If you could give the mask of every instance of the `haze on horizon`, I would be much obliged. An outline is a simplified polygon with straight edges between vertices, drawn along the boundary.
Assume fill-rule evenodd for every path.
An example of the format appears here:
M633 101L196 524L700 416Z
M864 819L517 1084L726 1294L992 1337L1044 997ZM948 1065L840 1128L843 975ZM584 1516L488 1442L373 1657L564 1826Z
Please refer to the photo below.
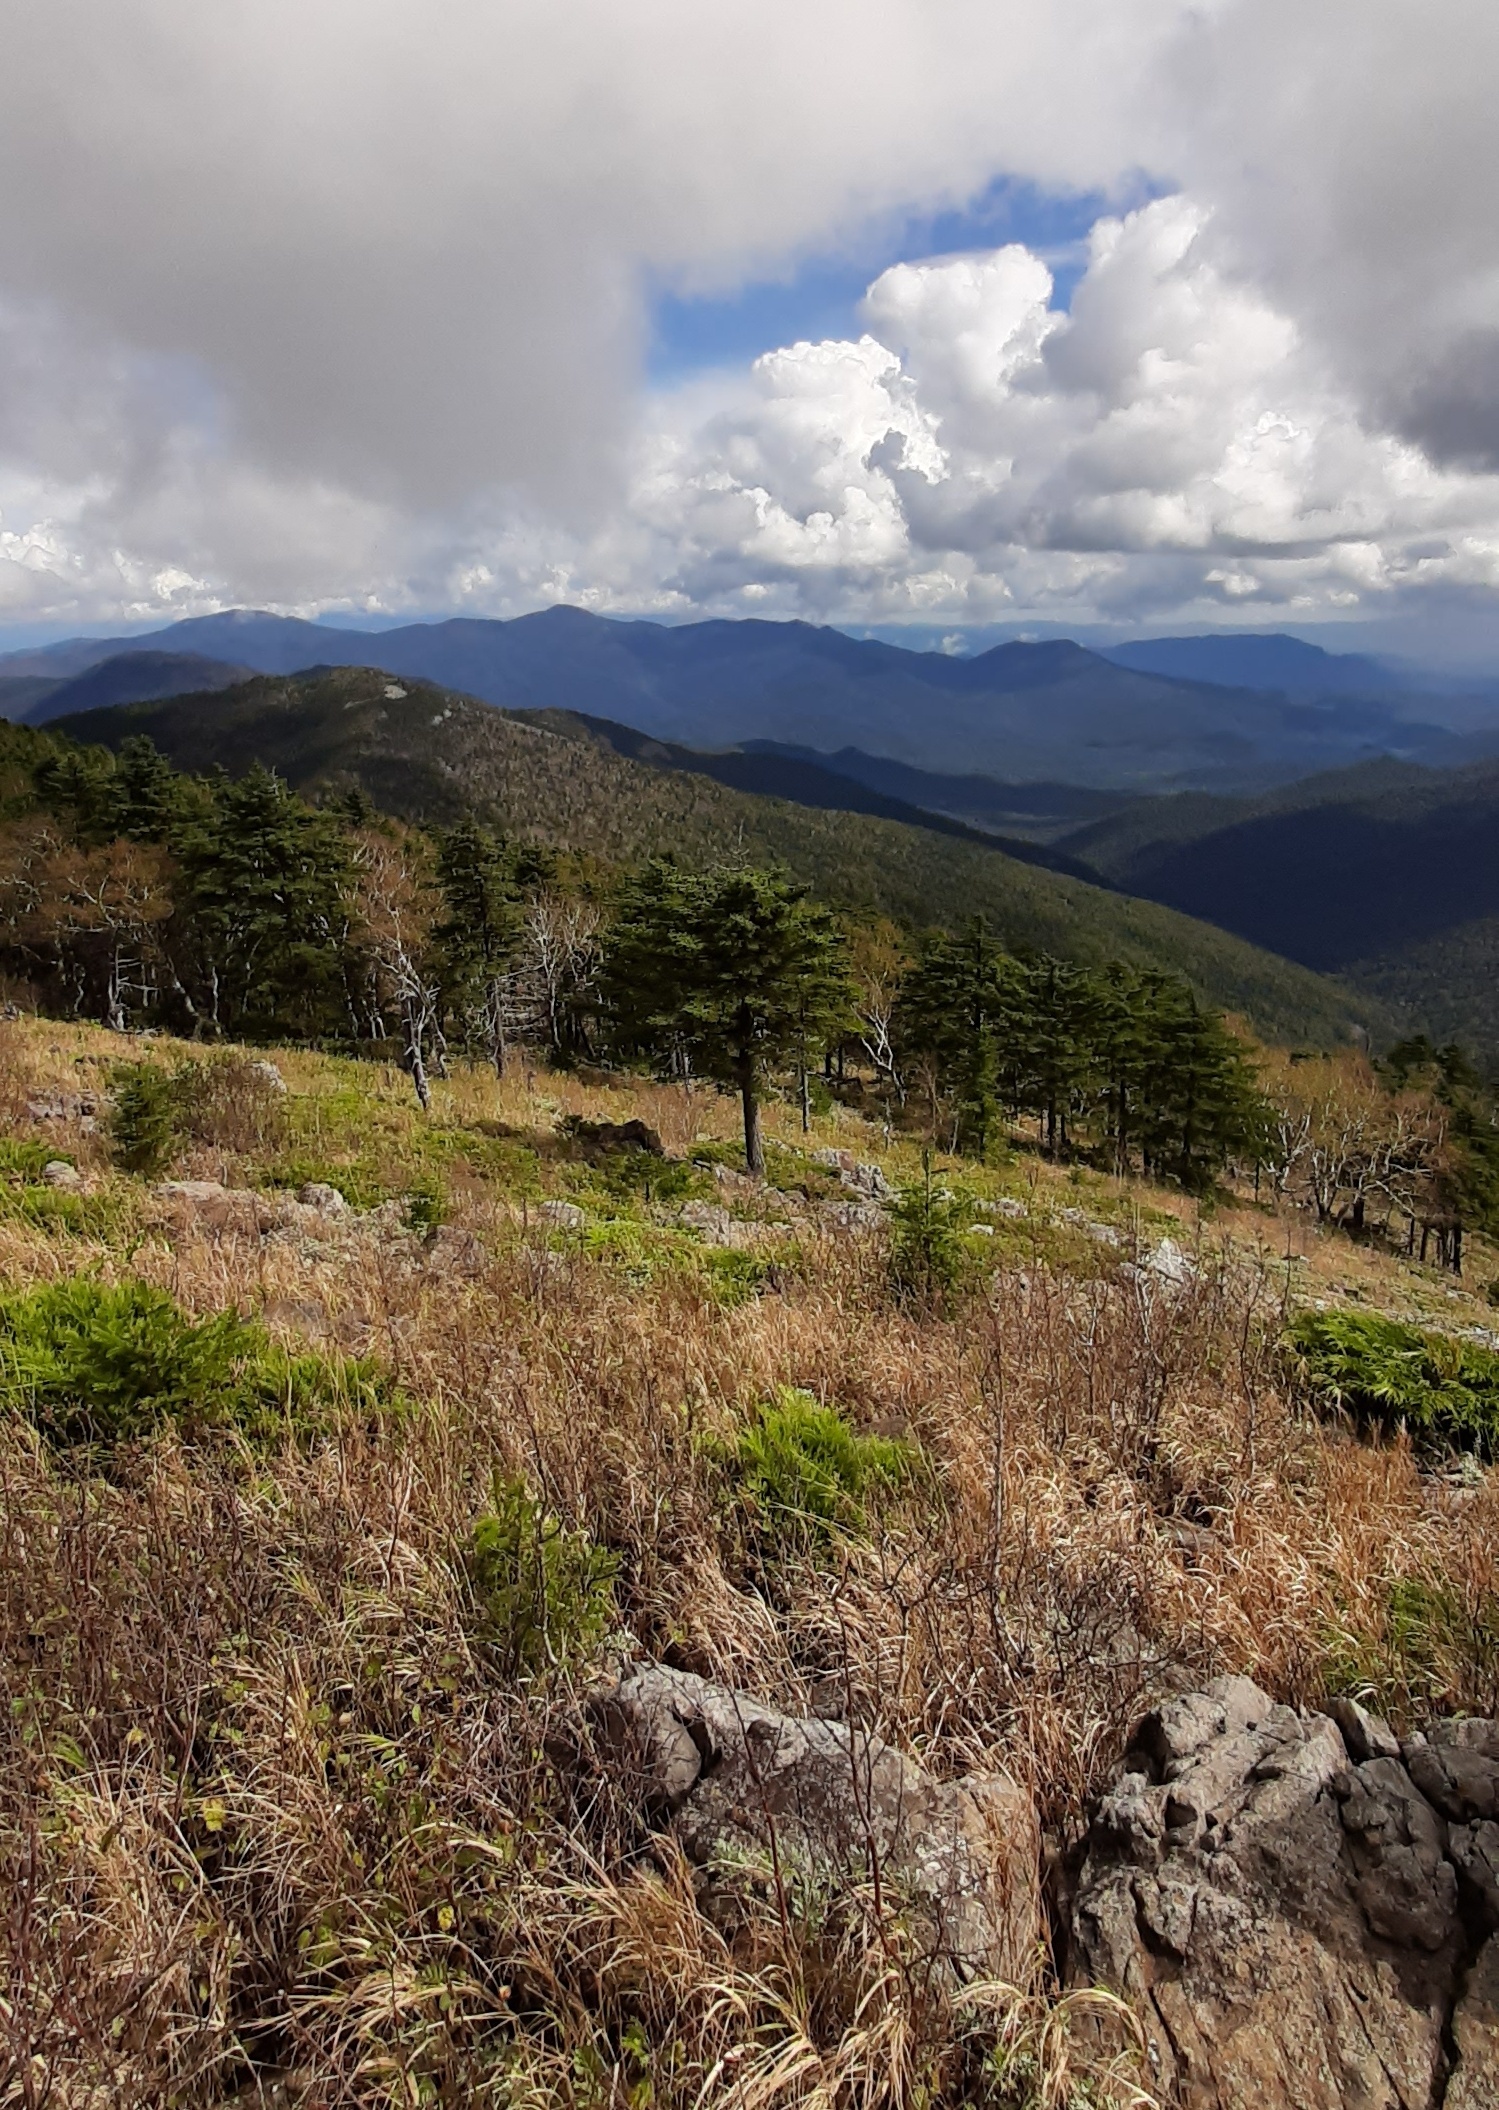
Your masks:
M452 0L438 17L406 0L251 0L229 12L168 0L4 0L0 109L0 640L252 606L348 615L514 614L555 601L670 619L747 614L970 633L1026 623L1091 634L1238 625L1499 663L1499 15L1473 0L1420 11L1385 0L879 0L710 4Z

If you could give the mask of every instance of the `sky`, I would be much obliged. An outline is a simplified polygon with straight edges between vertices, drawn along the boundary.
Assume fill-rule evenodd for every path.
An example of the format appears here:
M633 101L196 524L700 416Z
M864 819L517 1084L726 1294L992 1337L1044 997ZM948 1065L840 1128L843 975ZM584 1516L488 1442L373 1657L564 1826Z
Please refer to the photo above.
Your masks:
M953 0L523 0L242 0L231 10L172 0L0 0L0 643L251 605L346 619L515 614L561 600L616 614L788 616L957 642L1007 630L1108 637L1247 626L1499 667L1499 9L1479 0Z

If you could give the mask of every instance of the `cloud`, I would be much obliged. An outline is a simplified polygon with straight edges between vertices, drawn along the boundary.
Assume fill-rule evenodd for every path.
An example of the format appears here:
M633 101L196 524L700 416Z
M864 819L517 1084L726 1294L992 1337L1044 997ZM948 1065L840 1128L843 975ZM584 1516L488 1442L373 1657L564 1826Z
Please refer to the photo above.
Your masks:
M510 610L560 596L628 610L792 610L844 619L981 620L1028 610L1066 620L1262 606L1316 612L1450 595L1481 603L1499 586L1499 136L1490 120L1499 16L1476 0L1425 12L1379 0L826 0L723 4L449 0L437 16L409 0L250 0L230 11L170 0L60 0L8 13L0 117L0 617L70 622L233 603ZM857 338L776 348L752 366L650 394L639 378L646 287L723 291L886 217L963 200L1000 172L1056 189L1129 188L1143 168L1175 194L1099 221L1068 313L1055 306L1047 266L1023 247L897 264L869 289Z
M964 612L977 621L1023 607L1085 622L1149 606L1286 604L1332 613L1354 597L1494 578L1483 537L1499 517L1499 480L1438 469L1409 440L1363 425L1321 353L1285 314L1223 272L1201 208L1178 196L1099 224L1069 313L1056 309L1047 268L1023 248L894 267L873 284L863 306L870 333L855 342L798 345L761 358L750 376L654 405L643 434L632 513L655 530L653 587L664 581L685 605L728 606L735 591L809 614Z

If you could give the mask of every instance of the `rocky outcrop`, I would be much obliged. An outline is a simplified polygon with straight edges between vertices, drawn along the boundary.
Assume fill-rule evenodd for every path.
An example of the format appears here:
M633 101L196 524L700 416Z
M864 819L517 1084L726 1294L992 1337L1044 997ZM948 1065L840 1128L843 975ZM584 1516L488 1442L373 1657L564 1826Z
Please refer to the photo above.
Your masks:
M698 1872L698 1898L706 1914L731 1933L743 1909L747 1887L773 1885L793 1906L858 1884L903 1931L913 1953L961 1977L994 1976L1023 1985L1035 1971L1041 1935L1038 1828L1030 1796L1004 1773L984 1774L942 1784L881 1740L844 1722L788 1716L740 1693L670 1669L648 1666L633 1670L591 1702L596 1737L613 1772L652 1821L671 1830Z
M1345 1701L1326 1715L1279 1707L1247 1679L1225 1678L1160 1708L1141 1723L1115 1785L1095 1809L1070 1910L1068 1980L1122 1993L1145 2025L1153 2088L1188 2110L1423 2110L1435 2105L1499 2105L1499 1958L1484 1937L1499 1924L1499 1724L1452 1721L1402 1745L1383 1722Z

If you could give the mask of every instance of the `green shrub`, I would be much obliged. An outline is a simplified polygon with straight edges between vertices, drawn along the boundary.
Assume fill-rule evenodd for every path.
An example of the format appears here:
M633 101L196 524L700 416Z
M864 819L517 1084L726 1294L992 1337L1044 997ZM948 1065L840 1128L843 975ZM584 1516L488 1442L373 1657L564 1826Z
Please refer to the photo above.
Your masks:
M473 1526L467 1559L469 1577L479 1613L480 1639L494 1652L505 1675L530 1677L585 1661L606 1633L613 1611L612 1582L618 1566L616 1557L597 1546L586 1531L570 1529L530 1497L521 1479L497 1476L492 1491L492 1506Z
M1477 1344L1431 1334L1379 1314L1338 1310L1301 1313L1289 1328L1288 1341L1300 1379L1314 1394L1352 1412L1360 1422L1390 1429L1407 1427L1414 1442L1424 1450L1463 1449L1491 1458L1499 1449L1499 1353Z
M146 1435L167 1420L190 1424L214 1418L216 1406L233 1387L252 1346L253 1333L231 1312L200 1323L189 1320L166 1292L136 1281L109 1287L86 1277L29 1290L0 1300L0 1398L26 1414L56 1443L112 1442Z
M13 1138L0 1138L0 1179L9 1184L20 1184L38 1182L46 1164L60 1160L71 1164L73 1160L44 1142L25 1141Z
M178 1102L173 1079L155 1063L117 1064L111 1075L112 1102L107 1121L113 1160L119 1169L144 1179L160 1178L179 1146Z
M164 1291L136 1280L109 1286L87 1276L0 1298L0 1405L25 1415L55 1446L102 1445L142 1438L171 1423L193 1438L226 1426L260 1438L291 1427L302 1434L324 1425L341 1407L367 1412L391 1410L400 1399L383 1370L371 1360L290 1354L232 1311L195 1322Z
M922 1303L940 1304L958 1288L975 1263L963 1237L974 1217L969 1200L934 1189L929 1155L924 1158L922 1182L903 1190L892 1212L891 1277L898 1297Z
M694 1198L711 1197L716 1190L711 1180L700 1167L640 1150L622 1150L610 1154L601 1165L604 1186L609 1193L619 1199L671 1204Z
M418 1179L405 1198L406 1219L410 1228L422 1234L430 1233L446 1220L449 1212L446 1194L441 1182L434 1177L429 1176Z
M861 1535L868 1529L867 1504L876 1495L898 1489L913 1477L919 1455L915 1447L899 1440L858 1434L837 1412L803 1390L786 1387L739 1436L733 1458L742 1494L764 1532L773 1539L789 1535L826 1543L834 1534Z

